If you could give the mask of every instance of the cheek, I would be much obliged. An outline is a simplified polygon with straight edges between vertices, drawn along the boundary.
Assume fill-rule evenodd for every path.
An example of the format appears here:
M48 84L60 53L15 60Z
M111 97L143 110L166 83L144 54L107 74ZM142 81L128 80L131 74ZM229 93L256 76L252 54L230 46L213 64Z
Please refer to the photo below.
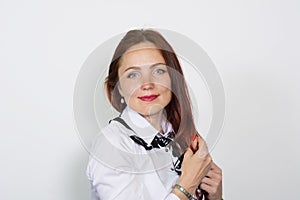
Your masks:
M172 93L171 89L166 87L163 87L163 86L159 88L159 92L162 96L163 94L164 100L166 100L166 101L171 99Z
M140 86L137 84L132 82L124 81L120 81L121 88L120 86L120 88L124 96L126 96L126 97L134 95L134 94L138 88Z
M169 74L166 74L161 80L161 81L165 88L166 87L170 89L172 88L170 88L171 86L171 78Z
M169 101L170 101L172 97L172 93L170 89L168 89L167 93L166 91Z
M171 90L171 80L168 78L164 79L163 79L159 81L159 84L166 90Z

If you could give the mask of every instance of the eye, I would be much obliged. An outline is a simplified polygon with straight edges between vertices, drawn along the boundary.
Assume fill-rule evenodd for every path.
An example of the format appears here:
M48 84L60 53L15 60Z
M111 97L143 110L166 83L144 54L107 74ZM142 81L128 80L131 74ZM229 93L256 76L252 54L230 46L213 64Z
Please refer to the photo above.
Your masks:
M155 69L154 74L156 74L160 75L166 73L166 70L159 68L157 69Z
M136 72L130 72L127 76L127 78L132 79L140 77L138 76L140 75Z

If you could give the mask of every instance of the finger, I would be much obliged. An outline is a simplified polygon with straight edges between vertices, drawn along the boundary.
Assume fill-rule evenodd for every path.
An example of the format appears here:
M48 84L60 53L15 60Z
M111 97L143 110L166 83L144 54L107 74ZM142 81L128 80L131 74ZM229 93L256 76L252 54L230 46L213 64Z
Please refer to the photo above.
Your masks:
M199 135L197 134L198 149L198 150L202 148L203 149L208 149L206 147L206 143L203 138Z
M186 157L190 158L193 154L193 152L191 148L187 148L186 153L185 151L184 157Z
M201 183L200 185L200 189L204 190L208 193L212 193L213 189L213 187L205 183Z
M195 135L197 136L197 142L200 144L204 142L204 140L200 135L200 134Z
M193 152L197 151L198 142L197 139L193 139L195 140L192 140L191 146L190 146L193 151Z
M198 143L198 149L196 153L194 154L197 154L200 158L204 158L208 156L209 156L209 154L208 149L206 144L202 139L202 142L200 143Z
M207 167L206 168L204 172L204 174L207 174L210 170L212 161L210 156L209 156L204 159L204 160L206 164Z
M213 162L211 168L214 172L218 174L222 174L222 169Z
M204 177L201 181L200 187L202 183L204 183L208 185L213 187L217 187L218 186L218 182L215 180L210 178Z
M197 132L196 134L197 138L197 151L198 149L200 144L205 143L205 142L201 135Z
M196 134L198 139L203 140L204 140L198 131Z
M211 178L215 180L221 180L222 179L222 175L218 173L214 172L216 171L210 170L209 171L206 176L206 177Z

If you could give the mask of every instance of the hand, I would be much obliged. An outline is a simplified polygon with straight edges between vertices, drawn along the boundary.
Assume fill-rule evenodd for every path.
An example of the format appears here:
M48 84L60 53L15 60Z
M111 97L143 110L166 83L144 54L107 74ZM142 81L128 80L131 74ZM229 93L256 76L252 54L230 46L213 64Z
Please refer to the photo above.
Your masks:
M208 200L221 200L222 198L222 170L213 162L212 161L211 167L207 174L202 180L200 184L200 189L204 190L205 199Z
M178 180L178 184L185 188L190 194L194 194L201 180L203 179L210 169L212 160L210 155L209 155L207 147L203 139L199 136L198 136L193 139L191 146L185 151L184 157L181 168L182 172L180 179ZM197 146L197 150L194 148L192 147Z

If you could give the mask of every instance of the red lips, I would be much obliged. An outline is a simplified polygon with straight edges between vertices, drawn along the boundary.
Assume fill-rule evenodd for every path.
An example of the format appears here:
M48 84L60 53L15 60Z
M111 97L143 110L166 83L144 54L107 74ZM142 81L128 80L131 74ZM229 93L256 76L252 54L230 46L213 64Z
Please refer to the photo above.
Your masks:
M160 95L149 95L145 96L137 97L143 101L149 102L154 100Z

